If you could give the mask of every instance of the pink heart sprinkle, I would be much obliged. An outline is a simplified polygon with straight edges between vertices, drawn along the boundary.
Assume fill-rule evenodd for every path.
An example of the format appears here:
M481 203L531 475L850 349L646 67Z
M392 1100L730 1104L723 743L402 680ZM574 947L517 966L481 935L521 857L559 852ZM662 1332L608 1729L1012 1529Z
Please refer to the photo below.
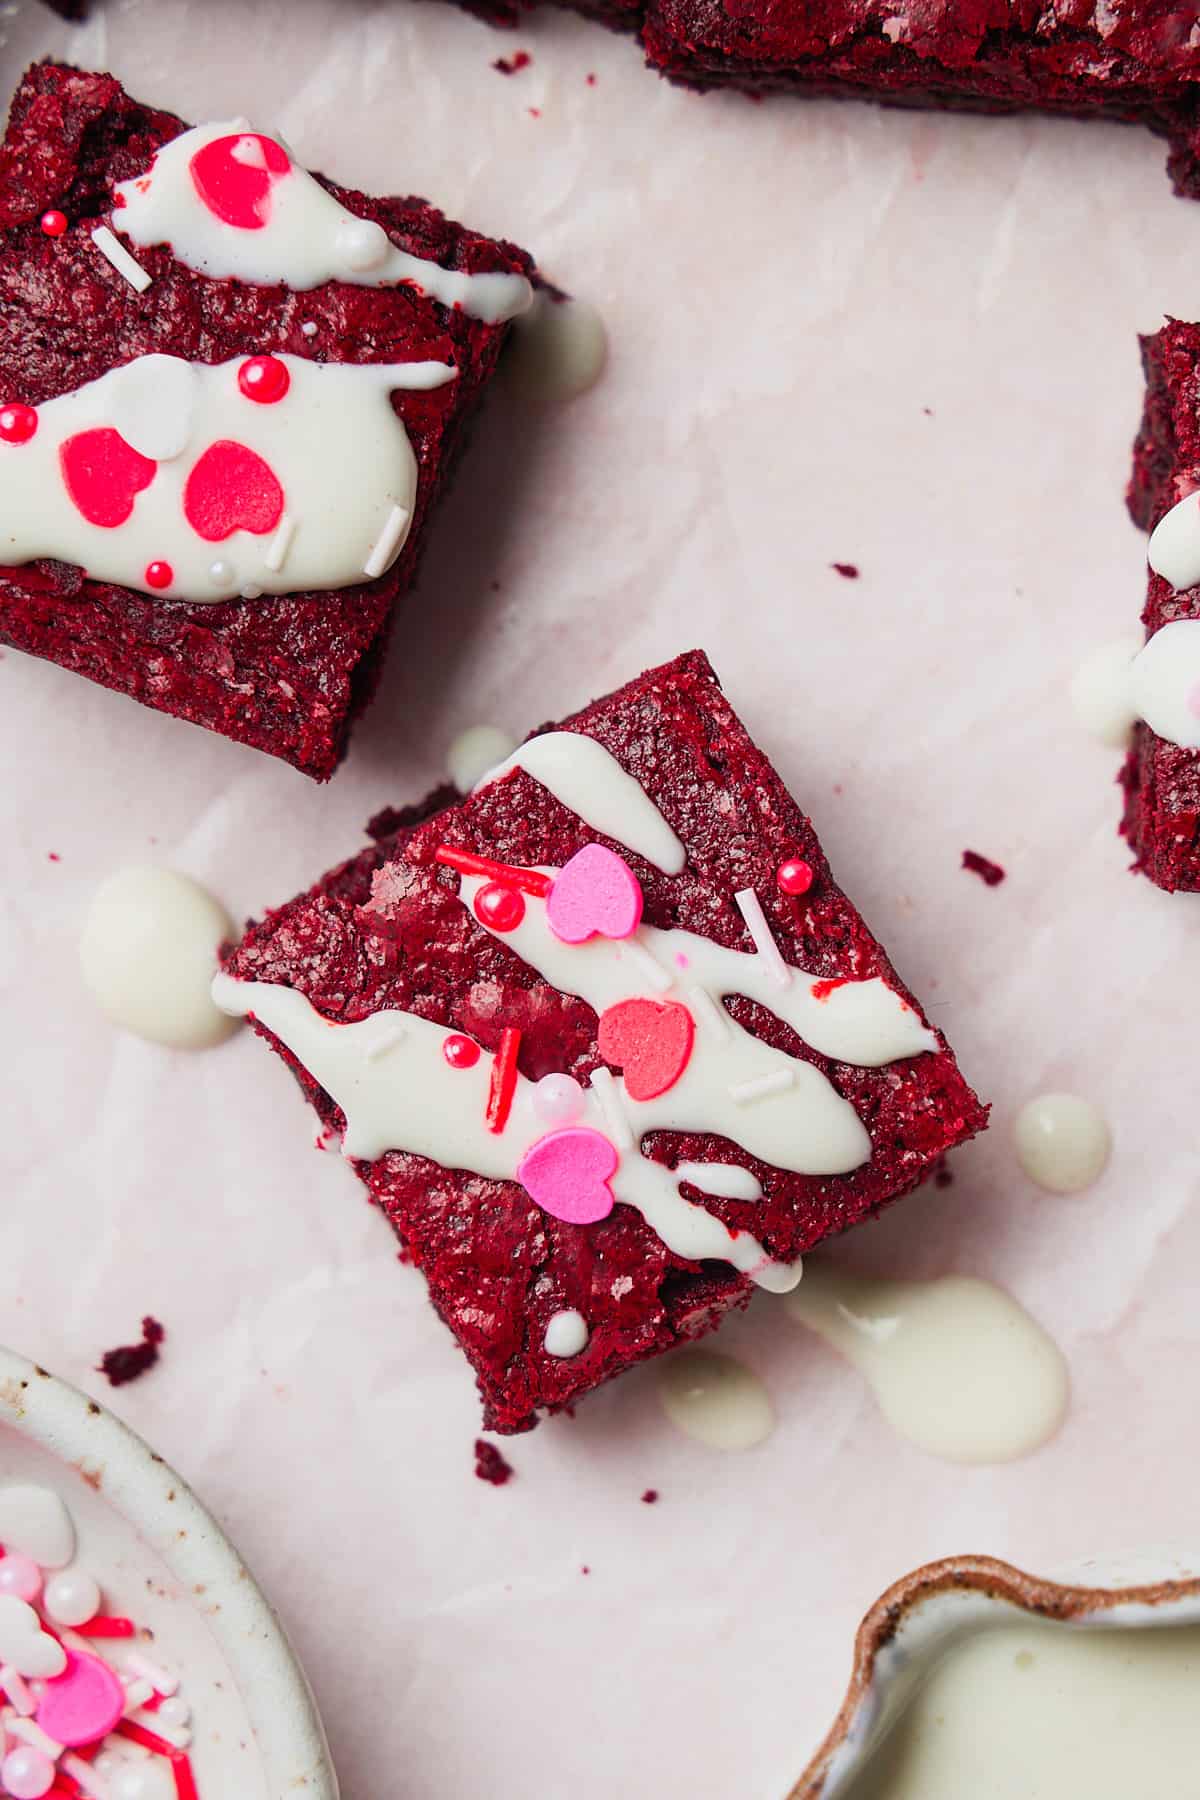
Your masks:
M111 1731L123 1715L126 1699L125 1690L112 1669L96 1656L68 1651L66 1668L62 1674L46 1682L36 1712L37 1723L54 1741L72 1748L82 1747L99 1741Z
M572 1127L548 1133L527 1151L518 1168L516 1176L536 1203L553 1216L568 1223L584 1225L600 1221L612 1211L615 1201L609 1182L620 1161L615 1147L603 1134L586 1127Z
M555 880L547 900L547 917L551 930L562 941L578 945L596 934L610 939L626 939L636 930L642 916L643 896L637 878L621 857L600 844L587 845L570 859Z

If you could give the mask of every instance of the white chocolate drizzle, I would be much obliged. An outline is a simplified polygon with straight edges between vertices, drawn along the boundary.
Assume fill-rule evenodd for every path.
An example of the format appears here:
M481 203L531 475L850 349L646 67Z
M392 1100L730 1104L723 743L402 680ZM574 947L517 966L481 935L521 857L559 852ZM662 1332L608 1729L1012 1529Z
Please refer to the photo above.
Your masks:
M408 284L446 307L456 307L486 323L499 323L524 311L532 301L532 286L525 276L506 272L468 274L450 270L397 248L380 225L349 212L307 171L297 165L278 140L240 120L196 126L162 146L144 174L116 185L112 223L140 248L168 244L177 260L198 273L261 285L282 284L301 292L335 281L376 288ZM228 159L258 178L263 191L258 218L247 227L220 215L204 199L192 172L195 157L228 139ZM269 145L276 168L268 172L264 147Z

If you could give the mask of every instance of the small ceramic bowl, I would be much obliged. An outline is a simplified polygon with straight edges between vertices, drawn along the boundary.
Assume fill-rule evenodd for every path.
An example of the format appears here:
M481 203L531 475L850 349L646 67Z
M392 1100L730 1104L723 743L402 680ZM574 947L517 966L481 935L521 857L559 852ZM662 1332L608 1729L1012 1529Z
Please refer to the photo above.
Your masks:
M927 1565L902 1578L877 1600L861 1623L856 1638L851 1679L841 1710L816 1755L789 1794L789 1800L841 1800L914 1697L936 1661L962 1639L998 1626L1035 1621L1063 1628L1137 1629L1155 1626L1200 1624L1200 1559L1165 1557L1084 1563L1060 1580L1041 1579L995 1559L980 1557L953 1558Z
M50 1488L64 1501L78 1533L78 1561L100 1582L109 1611L122 1611L153 1632L154 1654L182 1674L181 1692L192 1709L192 1759L201 1800L296 1800L337 1800L337 1782L311 1692L279 1622L228 1540L181 1479L133 1432L82 1393L11 1351L0 1347L0 1490L19 1484Z

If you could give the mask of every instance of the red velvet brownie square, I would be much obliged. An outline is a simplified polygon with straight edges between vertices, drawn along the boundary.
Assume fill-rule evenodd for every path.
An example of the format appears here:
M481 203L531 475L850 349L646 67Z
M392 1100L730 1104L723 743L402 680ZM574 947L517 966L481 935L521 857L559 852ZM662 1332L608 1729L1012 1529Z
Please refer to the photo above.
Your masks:
M1110 0L1100 9L1087 0L1034 8L1021 0L775 0L647 0L643 39L650 62L673 79L697 85L725 82L751 89L774 88L879 100L889 104L954 106L1001 111L1026 108L1138 121L1171 138L1170 169L1179 191L1200 195L1200 67L1196 10L1171 0Z
M249 929L215 985L225 1009L247 1015L288 1062L427 1280L433 1302L474 1367L491 1429L519 1432L636 1362L709 1331L759 1285L782 1292L797 1281L801 1254L914 1187L948 1149L984 1127L986 1112L830 871L812 827L728 704L704 655L689 653L534 736L468 797L418 825L395 819L392 837Z
M520 249L473 234L416 198L373 199L307 174L280 143L240 121L188 130L178 118L130 98L114 78L47 63L32 67L16 90L0 165L0 640L280 758L320 780L330 776L376 683L397 599L410 585L435 503L501 351L509 318L529 300L531 261Z
M1147 397L1136 442L1128 500L1133 519L1150 533L1148 591L1142 616L1148 643L1131 664L1128 712L1134 721L1132 744L1123 772L1125 799L1123 832L1136 854L1136 867L1165 890L1200 890L1200 326L1169 319L1159 333L1141 339Z

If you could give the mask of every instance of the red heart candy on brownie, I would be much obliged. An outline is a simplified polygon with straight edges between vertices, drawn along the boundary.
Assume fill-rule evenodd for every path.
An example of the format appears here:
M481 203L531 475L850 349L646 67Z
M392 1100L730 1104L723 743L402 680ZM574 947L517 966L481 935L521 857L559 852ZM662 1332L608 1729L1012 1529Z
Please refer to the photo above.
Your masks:
M284 149L272 139L248 131L219 138L200 148L191 159L189 167L195 191L208 209L224 223L245 230L263 229L270 217L272 184L293 167Z
M274 530L284 509L284 492L269 464L253 450L232 440L219 440L203 453L187 478L183 498L183 510L188 521L200 537L211 542L222 541L240 528L259 535Z
M115 429L109 427L86 430L65 440L59 449L60 465L67 492L82 516L94 525L113 529L125 523L132 513L136 495L150 485L157 472L157 463L135 451Z
M623 1001L605 1010L599 1020L598 1043L602 1057L623 1070L625 1088L632 1099L642 1101L651 1099L667 1091L679 1079L690 1059L694 1038L694 1020L686 1007L676 1002L661 1002L638 998Z

